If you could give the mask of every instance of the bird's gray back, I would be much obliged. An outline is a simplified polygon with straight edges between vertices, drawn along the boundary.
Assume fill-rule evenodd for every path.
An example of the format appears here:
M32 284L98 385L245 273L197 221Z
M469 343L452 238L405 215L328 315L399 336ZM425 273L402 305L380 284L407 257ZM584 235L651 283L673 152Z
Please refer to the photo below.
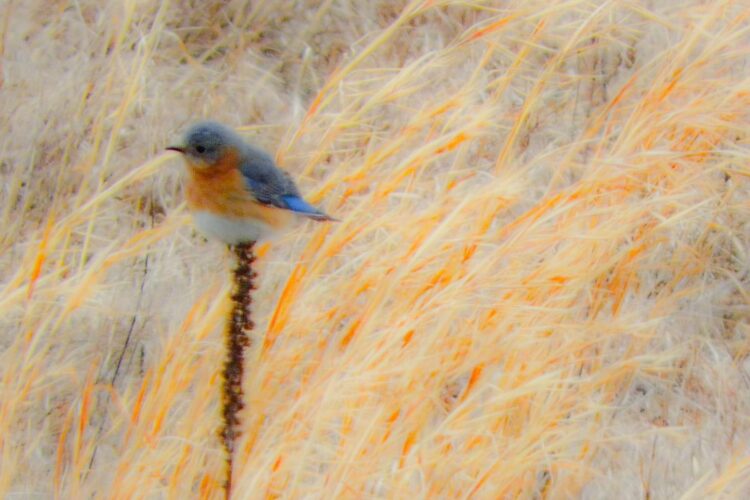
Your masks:
M247 181L248 186L256 197L261 203L270 204L282 208L287 208L281 196L299 196L299 192L296 186L287 173L277 167L273 159L265 152L248 144L244 144L240 170Z

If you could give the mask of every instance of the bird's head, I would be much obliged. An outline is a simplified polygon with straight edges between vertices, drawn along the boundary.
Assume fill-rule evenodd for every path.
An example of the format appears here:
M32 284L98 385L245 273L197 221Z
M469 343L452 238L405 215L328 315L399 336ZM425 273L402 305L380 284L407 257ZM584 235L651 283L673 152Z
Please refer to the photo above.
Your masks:
M186 160L191 167L202 169L209 168L219 163L222 158L233 150L240 147L242 141L234 131L219 123L211 121L205 121L194 124L186 131L181 144L169 146L167 150L176 151L184 155Z

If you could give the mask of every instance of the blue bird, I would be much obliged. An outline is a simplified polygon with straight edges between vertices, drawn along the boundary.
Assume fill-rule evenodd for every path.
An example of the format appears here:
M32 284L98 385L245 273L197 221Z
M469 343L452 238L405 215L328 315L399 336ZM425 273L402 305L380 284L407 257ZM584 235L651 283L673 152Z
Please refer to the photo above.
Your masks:
M216 122L206 121L191 126L185 134L182 143L166 148L182 154L187 165L188 177L186 188L187 203L198 229L207 235L232 245L262 240L277 230L287 226L295 214L318 221L336 221L303 198L291 177L277 166L268 154L248 144L230 128Z

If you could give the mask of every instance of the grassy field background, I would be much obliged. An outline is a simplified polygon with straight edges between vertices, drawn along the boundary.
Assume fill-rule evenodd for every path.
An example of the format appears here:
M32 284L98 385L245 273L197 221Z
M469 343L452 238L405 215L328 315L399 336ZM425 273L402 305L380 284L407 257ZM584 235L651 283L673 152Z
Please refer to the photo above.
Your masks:
M223 460L219 439L219 391L231 256L222 245L196 235L183 204L181 160L163 150L190 122L207 117L223 121L274 154L312 200L342 221L334 225L304 222L261 248L253 343L246 365L246 401L234 479L236 498L744 498L750 493L750 209L748 127L750 112L750 6L744 1L465 1L284 0L184 1L7 0L0 4L0 211L0 498L222 498Z

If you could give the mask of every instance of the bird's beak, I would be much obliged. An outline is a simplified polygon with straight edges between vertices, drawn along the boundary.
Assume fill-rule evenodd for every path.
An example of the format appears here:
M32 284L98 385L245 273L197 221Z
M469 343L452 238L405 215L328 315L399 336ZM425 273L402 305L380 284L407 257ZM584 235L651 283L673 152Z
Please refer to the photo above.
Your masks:
M175 151L180 153L184 153L185 152L185 148L183 146L175 145L171 145L166 148L166 150L168 150Z

